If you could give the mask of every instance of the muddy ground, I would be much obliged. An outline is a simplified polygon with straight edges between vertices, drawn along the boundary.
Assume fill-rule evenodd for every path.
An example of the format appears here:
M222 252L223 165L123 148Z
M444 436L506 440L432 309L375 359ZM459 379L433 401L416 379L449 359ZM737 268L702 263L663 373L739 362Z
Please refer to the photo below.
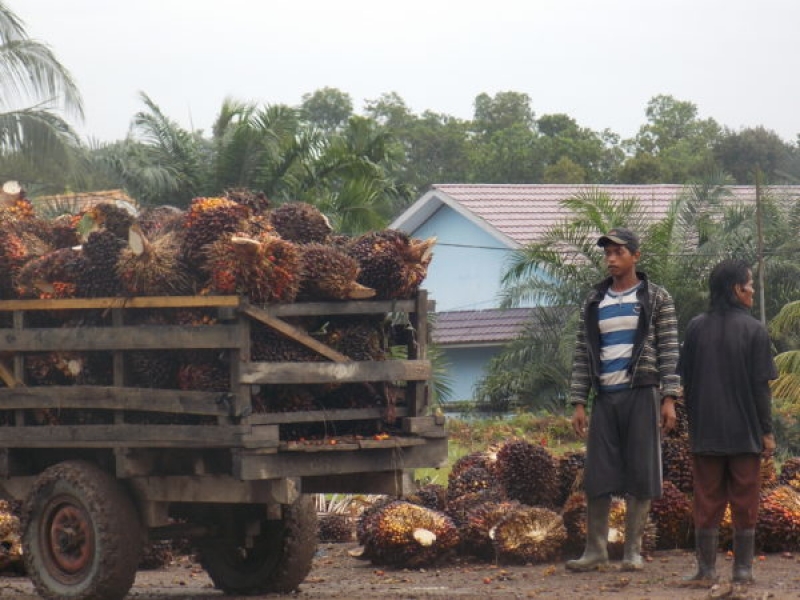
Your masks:
M356 544L322 544L315 558L312 570L296 594L263 596L257 598L337 599L358 600L364 599L401 600L440 598L494 600L540 598L651 600L675 600L723 597L753 600L775 599L779 600L800 599L800 554L770 554L759 557L754 567L756 584L732 591L728 582L732 560L724 554L719 555L718 568L722 576L720 585L713 589L692 589L680 586L680 579L693 569L692 553L677 550L656 552L641 573L625 573L615 570L599 573L575 574L566 572L562 563L541 565L499 566L468 559L452 559L442 566L411 570L382 568L353 558L347 554ZM245 600L239 596L227 596L214 589L204 571L188 557L180 557L166 568L150 571L140 571L128 598L140 600ZM33 600L37 598L29 581L22 577L1 577L0 582L0 599Z

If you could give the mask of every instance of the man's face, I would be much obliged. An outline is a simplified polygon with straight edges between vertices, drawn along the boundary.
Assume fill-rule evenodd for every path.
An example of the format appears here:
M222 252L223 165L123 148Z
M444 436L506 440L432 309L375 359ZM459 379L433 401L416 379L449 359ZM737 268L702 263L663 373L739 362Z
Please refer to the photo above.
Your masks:
M749 309L753 307L754 301L754 291L752 274L750 271L746 284L737 284L733 287L737 298L742 305Z
M621 277L634 270L640 255L638 250L632 254L627 247L609 242L604 248L604 257L609 274L613 277Z

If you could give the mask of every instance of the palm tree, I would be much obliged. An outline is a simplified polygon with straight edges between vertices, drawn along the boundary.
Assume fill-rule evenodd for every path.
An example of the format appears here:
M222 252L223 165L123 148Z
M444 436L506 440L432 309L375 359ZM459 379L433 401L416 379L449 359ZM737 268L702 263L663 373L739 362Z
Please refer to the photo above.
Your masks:
M76 85L67 69L59 62L47 46L28 37L23 23L4 3L0 1L0 159L12 153L20 153L42 162L66 159L70 149L78 145L78 137L61 114L83 118L82 100Z

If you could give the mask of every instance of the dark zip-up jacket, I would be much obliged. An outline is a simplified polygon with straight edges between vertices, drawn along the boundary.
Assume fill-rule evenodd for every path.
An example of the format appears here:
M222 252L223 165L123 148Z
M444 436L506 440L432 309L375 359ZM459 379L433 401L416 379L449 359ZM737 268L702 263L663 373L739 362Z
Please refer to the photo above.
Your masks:
M644 283L637 289L637 298L641 307L629 371L632 387L654 386L659 388L661 397L670 396L677 397L679 393L680 379L676 371L679 353L676 313L671 295L663 288L649 281L644 273L637 272L637 277ZM599 392L600 360L600 335L598 317L598 306L613 282L609 277L596 286L588 296L582 308L577 333L569 401L571 405L586 404L591 391Z

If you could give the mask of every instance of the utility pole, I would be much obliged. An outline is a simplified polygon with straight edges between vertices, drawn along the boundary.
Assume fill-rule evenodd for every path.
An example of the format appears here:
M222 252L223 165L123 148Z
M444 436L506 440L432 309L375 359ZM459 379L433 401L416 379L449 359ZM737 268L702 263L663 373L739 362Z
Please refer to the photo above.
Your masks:
M761 182L762 174L759 166L757 166L755 172L756 210L757 232L757 254L758 276L760 319L762 324L766 326L765 293L764 289L765 283L763 228L762 203L761 194Z

